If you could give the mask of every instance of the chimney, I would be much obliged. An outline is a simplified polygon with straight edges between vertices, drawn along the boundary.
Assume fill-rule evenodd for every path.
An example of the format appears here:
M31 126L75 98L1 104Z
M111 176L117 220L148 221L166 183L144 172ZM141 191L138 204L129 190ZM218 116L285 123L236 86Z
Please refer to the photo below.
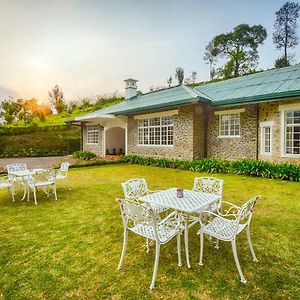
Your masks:
M126 83L125 90L125 100L131 99L137 95L137 87L136 82L137 84L138 80L132 79L130 78L123 81Z

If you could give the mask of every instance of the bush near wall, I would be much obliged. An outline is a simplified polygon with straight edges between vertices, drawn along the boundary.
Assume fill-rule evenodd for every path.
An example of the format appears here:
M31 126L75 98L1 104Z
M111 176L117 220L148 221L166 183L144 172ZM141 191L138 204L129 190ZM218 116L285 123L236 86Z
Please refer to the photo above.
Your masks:
M147 165L168 168L174 168L193 171L211 173L229 173L241 175L256 176L268 178L272 178L300 182L300 164L284 163L272 163L264 161L245 159L231 162L229 161L207 158L199 160L190 161L167 159L161 158L145 157L135 156L125 156L124 161L129 163Z
M26 157L49 156L53 156L70 154L80 149L80 130L78 127L65 125L63 126L55 126L39 127L35 126L27 127L20 127L0 128L0 157Z

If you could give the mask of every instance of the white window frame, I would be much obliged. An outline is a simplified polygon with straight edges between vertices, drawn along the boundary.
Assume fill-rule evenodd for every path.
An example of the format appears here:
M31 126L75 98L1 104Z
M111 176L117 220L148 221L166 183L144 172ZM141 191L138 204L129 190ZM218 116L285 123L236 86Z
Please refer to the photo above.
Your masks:
M273 128L274 122L272 121L263 121L265 122L260 122L260 154L263 155L272 156L273 139L272 134L273 136ZM265 142L264 129L266 128L270 128L270 152L266 152L265 149Z
M99 126L96 124L90 124L86 125L87 142L87 145L98 145L99 143ZM96 133L97 138L97 142L89 142L89 133ZM95 129L91 129L92 126ZM96 130L95 128L96 126Z
M149 114L150 117L146 118L146 115L142 116L145 118L138 117L134 119L138 119L138 146L149 147L174 147L174 119L173 115L169 115L165 113L160 115ZM169 130L167 129L172 128L172 144L166 144L162 144L162 128L166 128L167 132L166 140L167 142L168 143L168 139L169 133L168 135ZM154 131L159 128L160 136L159 144L155 144L155 134L154 137L154 144L150 144L150 129L151 129L155 130ZM143 139L143 143L140 143L140 140L139 131L144 129L148 129L148 144L144 144L144 136ZM168 117L172 119L172 123L167 125L162 125L162 120L164 117ZM160 125L150 125L150 120L156 118L160 119ZM140 126L139 123L141 121L146 121L147 119L148 125L146 126Z
M245 111L245 109L232 109L234 110L218 111L214 114L219 116L219 120L218 124L219 128L218 129L219 131L218 138L240 138L241 136L241 117L240 113ZM230 126L228 132L230 133L227 135L222 135L221 132L221 122L222 116L224 116L228 115L230 121L230 116L234 115L238 115L239 121L239 134L237 135L231 135L230 132Z
M280 105L279 107L281 124L280 125L280 137L281 153L281 157L292 158L300 158L300 154L290 154L286 153L286 141L285 126L286 128L285 120L285 116L287 112L293 111L300 110L300 103L293 103L295 104L290 104Z

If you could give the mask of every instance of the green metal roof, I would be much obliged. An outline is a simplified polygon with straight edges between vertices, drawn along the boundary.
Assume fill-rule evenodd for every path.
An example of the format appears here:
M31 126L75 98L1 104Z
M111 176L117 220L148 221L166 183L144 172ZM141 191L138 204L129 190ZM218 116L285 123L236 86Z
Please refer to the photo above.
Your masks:
M183 85L179 86L148 93L126 100L123 102L106 108L99 111L98 112L102 114L107 114L122 115L140 111L145 111L153 109L168 107L189 103L201 101L210 101L210 99L206 96L201 93Z
M176 106L191 103L202 102L206 102L215 106L219 106L258 102L295 97L300 97L300 64L279 69L275 69L258 73L237 78L202 85L192 88L182 85L144 94L127 100L123 102L89 114L75 118L75 121L91 118L101 115L127 115L131 113L142 112L156 109Z
M203 85L195 87L194 90L201 92L208 96L212 99L212 105L226 105L250 102L255 102L280 98L300 96L300 64L279 69L275 69L241 77L222 81Z

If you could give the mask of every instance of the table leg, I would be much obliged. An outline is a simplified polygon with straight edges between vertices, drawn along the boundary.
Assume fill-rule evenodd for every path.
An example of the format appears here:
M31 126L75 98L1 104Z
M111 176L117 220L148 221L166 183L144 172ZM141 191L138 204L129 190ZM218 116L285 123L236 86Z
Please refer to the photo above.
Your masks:
M189 225L188 227L189 219L189 215L187 212L186 216L185 229L184 233L185 243L186 259L187 267L189 268L191 267L189 257L189 253L188 236L188 231Z
M26 182L23 178L24 191L23 196L21 200L21 201L25 200L27 193L27 187Z

